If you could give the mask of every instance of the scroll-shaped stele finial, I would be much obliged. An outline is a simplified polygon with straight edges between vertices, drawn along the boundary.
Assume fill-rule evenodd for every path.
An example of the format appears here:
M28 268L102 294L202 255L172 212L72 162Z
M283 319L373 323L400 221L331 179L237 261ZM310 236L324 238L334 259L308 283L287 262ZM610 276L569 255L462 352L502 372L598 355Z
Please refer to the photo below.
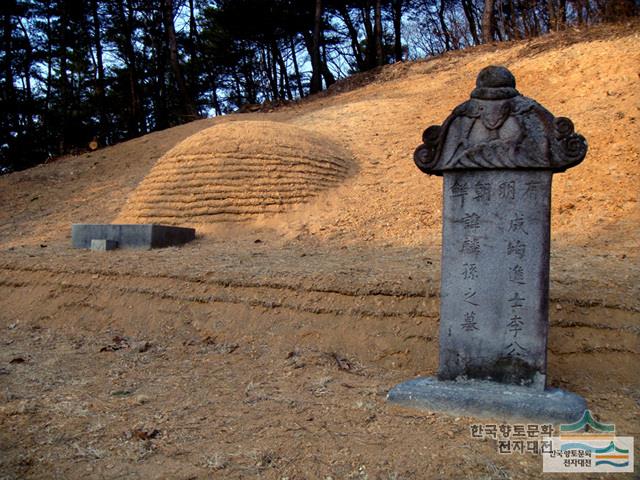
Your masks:
M414 152L414 162L423 173L438 175L449 170L490 169L544 169L561 172L581 162L587 153L587 142L583 136L575 132L572 120L562 117L556 117L535 101L522 95L517 91L515 78L507 68L489 65L480 71L470 99L457 107L441 126L435 125L427 128L422 135L423 143Z

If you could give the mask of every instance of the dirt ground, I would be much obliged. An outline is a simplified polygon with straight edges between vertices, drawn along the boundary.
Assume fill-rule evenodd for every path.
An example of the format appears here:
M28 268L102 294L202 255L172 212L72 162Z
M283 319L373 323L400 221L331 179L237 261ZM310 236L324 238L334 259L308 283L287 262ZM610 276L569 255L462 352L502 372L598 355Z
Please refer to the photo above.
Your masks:
M477 72L488 64L503 64L515 72L520 92L539 101L556 115L570 117L589 143L589 152L583 164L553 178L549 384L583 395L597 417L640 442L640 167L640 37L638 23L568 33L499 47L483 47L426 61L391 66L324 95L268 113L255 113L203 120L0 178L0 461L0 478L127 478L516 479L541 477L541 458L535 454L498 454L496 441L471 438L470 425L489 421L450 417L394 407L384 401L390 387L413 376L434 374L437 368L441 179L423 176L411 162L423 128L442 121L472 90ZM253 121L279 122L325 136L353 162L353 171L338 183L276 213L226 216L197 223L198 239L182 248L98 253L70 249L70 224L112 222L131 209L137 188L166 155L202 130L228 122L243 122L241 130L250 137ZM256 155L272 153L273 138L254 144ZM212 162L216 157L216 142L211 142Z

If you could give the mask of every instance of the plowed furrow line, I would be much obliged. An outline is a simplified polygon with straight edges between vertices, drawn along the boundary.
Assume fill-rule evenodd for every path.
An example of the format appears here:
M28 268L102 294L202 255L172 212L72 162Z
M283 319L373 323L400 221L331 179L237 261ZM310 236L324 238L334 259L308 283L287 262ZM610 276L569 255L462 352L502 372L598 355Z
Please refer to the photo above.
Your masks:
M155 202L172 204L173 203L188 203L217 204L222 203L223 205L232 204L239 202L265 201L292 200L313 198L317 196L312 194L281 195L259 196L250 196L246 195L241 197L210 195L191 195L175 193L171 195L147 194L141 195L134 200L131 204L140 203L155 203Z
M130 214L125 212L122 217L127 221L134 222L139 222L143 223L152 220L157 223L162 223L172 225L180 226L184 224L185 220L189 220L194 223L208 223L212 222L219 223L243 223L255 221L255 214L248 214L244 217L233 214L228 214L212 215L210 219L205 215L201 215L196 218L198 220L189 218L187 215L175 216L160 216L156 215L150 216L141 216L137 214Z
M199 199L189 200L157 200L147 201L141 200L137 208L141 211L165 211L170 212L174 210L177 212L189 213L193 210L198 211L210 210L219 211L225 211L229 208L244 209L253 209L265 206L287 206L307 203L310 196L299 197L280 199L254 199L245 199L241 202L234 199L215 200L204 201Z
M341 183L341 179L337 178L321 177L290 177L282 176L274 177L246 176L242 177L238 176L231 176L227 177L215 175L209 177L199 176L176 178L171 178L161 177L154 179L146 179L139 187L139 189L149 190L151 188L156 189L160 188L165 189L182 189L186 187L193 188L212 188L225 189L230 191L248 189L279 190L290 188L299 188L316 187L331 188Z
M640 351L636 351L629 349L621 347L586 347L579 350L569 351L562 351L562 352L549 348L549 352L554 355L561 356L565 356L581 354L590 354L588 355L599 353L621 353L630 354L635 356L640 355Z
M265 204L263 208L255 208L262 205L249 205L231 208L233 207L221 209L218 207L175 207L165 210L155 208L152 206L139 206L137 210L137 215L141 217L154 217L159 215L166 216L177 216L178 213L183 213L182 217L187 218L205 216L209 215L214 216L226 214L247 215L259 215L269 213L280 213L286 211L285 207L298 204L302 204L304 202L289 202L291 203Z
M276 153L265 153L249 154L241 152L209 152L211 153L193 154L178 154L174 156L164 158L159 166L171 163L187 163L189 162L200 163L204 162L209 163L219 158L221 158L228 162L239 162L261 160L273 162L278 165L295 164L304 164L326 166L332 166L347 172L349 168L343 158L336 156L329 156L325 155L315 156L305 155L296 153L279 155Z
M319 162L295 161L287 162L255 159L239 160L234 159L224 160L209 159L206 163L204 161L182 162L165 161L154 166L150 174L160 172L164 174L169 174L183 172L195 172L211 170L218 171L225 169L244 169L256 172L265 171L308 171L321 172L338 175L344 177L348 175L350 170L348 167L335 165L331 163Z
M293 202L297 200L303 200L317 196L310 194L297 194L293 195L248 196L247 195L239 197L202 195L204 196L179 195L168 196L162 195L146 195L136 198L137 202L146 203L174 205L172 204L187 204L191 205L196 204L224 206L231 204L231 205L262 204L266 202L276 202L280 201Z
M267 196L275 197L279 196L307 194L316 195L325 189L319 186L311 186L308 188L305 186L297 188L291 186L281 189L271 189L267 190L261 189L254 189L249 185L241 186L237 189L225 189L223 190L209 187L196 189L192 187L185 188L173 186L165 189L150 188L139 189L136 193L136 198L149 197L181 196L196 197L201 198L205 195L214 195L219 197L228 198L258 197Z
M252 281L240 281L236 278L204 278L175 274L155 274L151 275L127 272L116 272L94 268L78 268L74 270L68 270L49 268L45 266L20 266L5 264L0 266L0 271L33 273L37 274L44 273L55 275L99 275L115 279L120 278L138 281L150 280L163 281L178 281L187 282L194 285L208 285L222 287L251 288L269 288L294 292L302 292L331 293L353 297L357 297L370 295L396 298L401 299L408 297L422 298L438 296L435 292L426 295L424 291L402 291L379 288L361 287L360 289L350 290L314 286L313 288L309 288L297 281L293 284L280 282L270 279L266 282Z
M235 278L196 278L183 275L160 274L142 275L138 273L122 272L92 268L79 268L73 271L53 269L41 266L33 267L2 265L0 271L31 274L40 274L45 273L57 276L65 275L69 276L84 275L88 277L95 275L109 277L114 280L121 279L138 283L145 281L168 282L178 281L194 286L203 285L227 288L265 289L280 290L298 293L332 294L348 297L365 297L369 296L382 297L388 297L398 300L409 298L419 299L434 298L438 296L436 292L425 293L424 291L400 291L376 287L362 287L351 290L316 286L310 288L297 281L294 285L270 279L266 282L239 280Z
M173 189L196 188L200 188L209 189L215 187L227 188L227 190L270 187L274 189L298 187L305 188L306 186L330 188L335 186L339 183L337 180L325 179L304 179L300 178L275 181L271 178L267 179L253 177L239 178L223 179L217 178L208 180L200 178L187 179L183 179L179 181L173 181L169 179L146 181L141 184L140 189L147 190L151 188Z
M234 295L206 294L202 295L187 295L180 293L137 286L123 286L112 283L106 288L117 291L121 294L137 294L159 299L168 299L180 302L200 303L204 304L213 303L223 303L238 304L264 308L279 308L287 310L318 314L328 314L340 316L359 316L385 318L390 317L405 317L428 318L433 319L438 316L434 313L420 310L416 308L404 311L384 310L378 307L371 309L359 306L342 309L320 306L315 302L311 305L300 303L293 303L281 300L265 300L262 292L255 292L249 297L245 297ZM19 287L12 285L12 288L32 288L38 286L42 286L54 289L58 284L46 280L35 282L22 282ZM89 292L94 288L90 285L79 283L66 282L64 289L75 289L85 292ZM97 309L102 307L94 305ZM5 286L1 281L0 286Z
M148 174L147 178L152 178L160 176L170 176L193 175L218 174L221 172L232 173L241 172L249 172L255 175L262 173L271 173L278 172L284 174L286 173L298 175L310 174L331 176L336 177L343 178L347 176L347 171L315 165L307 165L287 166L271 164L265 165L252 165L244 164L236 165L218 164L202 165L199 164L195 165L186 165L176 166L172 165L162 166L157 166Z

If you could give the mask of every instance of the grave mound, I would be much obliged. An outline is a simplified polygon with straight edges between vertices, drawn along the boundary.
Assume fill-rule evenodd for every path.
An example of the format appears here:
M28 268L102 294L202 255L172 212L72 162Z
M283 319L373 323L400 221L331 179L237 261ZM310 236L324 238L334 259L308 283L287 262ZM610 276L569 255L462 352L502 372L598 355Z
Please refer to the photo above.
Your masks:
M349 153L326 137L305 129L284 123L265 121L237 121L220 124L202 131L181 142L159 159L157 163L129 199L119 217L119 222L184 224L250 220L260 215L280 213L297 204L307 203L324 191L340 184L352 172L352 161Z

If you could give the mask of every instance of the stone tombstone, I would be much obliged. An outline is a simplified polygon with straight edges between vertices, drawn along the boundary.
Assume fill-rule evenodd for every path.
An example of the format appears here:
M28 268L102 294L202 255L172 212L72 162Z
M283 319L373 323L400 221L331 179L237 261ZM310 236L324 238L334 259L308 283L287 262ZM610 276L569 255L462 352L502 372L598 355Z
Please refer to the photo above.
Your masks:
M415 164L426 174L443 176L443 236L442 245L439 370L437 378L423 378L400 384L389 393L389 400L398 403L459 414L495 417L539 418L546 420L572 420L580 417L586 407L584 400L570 393L546 388L546 361L548 326L551 184L553 175L581 163L587 151L586 139L575 132L571 120L553 115L532 99L519 95L513 74L504 67L488 66L480 72L470 99L454 109L442 125L428 127L414 155Z

